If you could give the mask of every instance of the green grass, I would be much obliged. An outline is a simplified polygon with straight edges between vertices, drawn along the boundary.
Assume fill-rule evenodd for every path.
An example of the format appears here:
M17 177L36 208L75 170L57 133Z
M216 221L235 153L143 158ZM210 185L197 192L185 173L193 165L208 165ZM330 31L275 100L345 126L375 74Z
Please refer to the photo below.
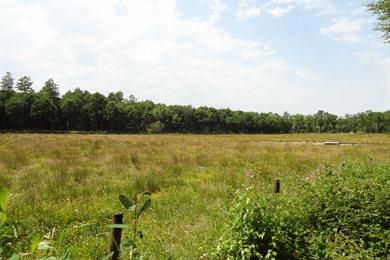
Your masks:
M107 254L109 242L109 226L113 213L124 210L117 199L119 194L131 195L147 190L152 192L152 205L144 215L139 228L144 231L145 236L140 246L144 255L152 259L193 259L214 250L226 228L226 218L235 197L235 191L247 183L246 171L256 175L253 186L258 194L267 194L272 192L273 181L277 178L282 179L282 194L299 194L302 183L316 181L319 175L319 169L326 165L335 166L346 161L370 157L374 162L387 163L389 159L390 135L346 134L241 135L109 135L1 134L0 139L0 181L6 185L12 193L8 210L8 217L16 222L28 233L45 234L55 229L54 240L64 234L64 242L56 248L62 253L68 245L73 259L93 259ZM296 142L313 142L333 141L363 143L358 145L327 146ZM24 243L19 243L16 248L20 252L26 250L28 238L26 235Z

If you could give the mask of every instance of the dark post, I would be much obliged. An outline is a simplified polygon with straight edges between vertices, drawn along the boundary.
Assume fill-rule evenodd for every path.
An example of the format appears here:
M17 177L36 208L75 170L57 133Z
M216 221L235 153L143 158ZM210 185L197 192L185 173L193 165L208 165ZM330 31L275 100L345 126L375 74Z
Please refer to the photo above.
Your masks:
M117 260L119 259L120 251L121 235L122 229L120 228L113 228L112 230L112 234L110 246L110 253L112 254L110 258L112 260ZM113 224L123 224L123 215L122 213L118 213L114 215L113 220Z
M277 179L274 186L274 193L280 193L280 189L281 183L279 179Z

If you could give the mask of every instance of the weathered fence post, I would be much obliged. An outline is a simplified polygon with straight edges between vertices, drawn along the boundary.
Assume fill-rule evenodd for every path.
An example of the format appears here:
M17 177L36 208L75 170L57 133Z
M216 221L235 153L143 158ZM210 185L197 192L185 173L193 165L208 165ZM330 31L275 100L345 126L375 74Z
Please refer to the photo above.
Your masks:
M275 182L274 187L274 193L280 193L280 189L281 183L279 179L278 178Z
M113 228L112 231L110 246L110 253L112 254L110 258L112 260L118 260L119 258L120 252L120 248L121 238L122 228ZM113 224L123 224L123 215L122 213L118 213L114 215L113 220Z

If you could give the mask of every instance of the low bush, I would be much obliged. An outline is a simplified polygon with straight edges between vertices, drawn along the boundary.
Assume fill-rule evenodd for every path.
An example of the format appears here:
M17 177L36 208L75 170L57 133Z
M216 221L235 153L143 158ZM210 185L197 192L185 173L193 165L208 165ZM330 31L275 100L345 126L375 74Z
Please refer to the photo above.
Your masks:
M389 257L390 226L390 165L374 165L369 161L364 162L345 164L336 169L326 168L315 183L305 185L297 195L271 195L259 198L252 187L247 188L238 197L232 209L227 233L223 236L215 254L216 258L225 259L306 259L310 258L319 259L381 259Z

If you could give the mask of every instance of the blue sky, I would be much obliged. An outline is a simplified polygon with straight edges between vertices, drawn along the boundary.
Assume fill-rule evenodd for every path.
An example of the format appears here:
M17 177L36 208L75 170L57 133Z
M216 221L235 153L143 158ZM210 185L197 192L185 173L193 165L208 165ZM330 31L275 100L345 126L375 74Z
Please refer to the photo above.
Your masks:
M382 111L390 109L390 57L389 46L381 42L381 34L372 30L376 19L366 11L364 4L368 1L352 0L184 0L69 0L65 1L43 0L1 0L0 12L1 26L0 73L10 71L17 77L29 74L34 81L37 91L46 79L53 78L61 87L62 93L76 87L106 94L113 91L123 91L126 96L132 94L142 100L148 99L169 104L189 104L196 106L228 107L247 111L268 112L313 113L321 109L337 114L354 113L367 110Z

